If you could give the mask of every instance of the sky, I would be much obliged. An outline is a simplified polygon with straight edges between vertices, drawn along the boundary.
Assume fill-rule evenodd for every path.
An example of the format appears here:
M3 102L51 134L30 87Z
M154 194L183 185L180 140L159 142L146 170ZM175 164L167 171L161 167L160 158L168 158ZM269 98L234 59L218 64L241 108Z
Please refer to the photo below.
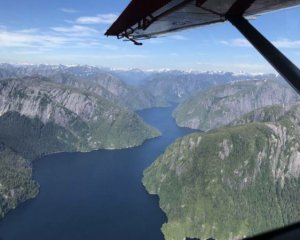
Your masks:
M27 64L40 64L89 65L121 69L138 68L145 70L173 69L203 71L221 71L259 73L271 73L275 71L264 59L243 37L230 23L221 23L178 33L162 38L145 41L143 46L136 46L129 42L124 42L113 37L104 36L105 32L129 3L129 0L78 0L74 1L66 0L0 0L1 5L0 12L0 62ZM263 15L250 22L258 29L298 66L300 66L300 8L297 7Z

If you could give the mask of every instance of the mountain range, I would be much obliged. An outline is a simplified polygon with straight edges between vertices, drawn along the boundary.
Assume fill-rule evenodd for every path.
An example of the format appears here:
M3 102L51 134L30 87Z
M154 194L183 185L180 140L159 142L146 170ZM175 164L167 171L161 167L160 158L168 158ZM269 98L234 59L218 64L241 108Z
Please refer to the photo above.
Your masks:
M123 103L135 110L154 107L166 106L170 103L177 103L182 102L195 93L217 85L221 85L232 81L249 80L271 80L283 82L281 77L273 74L255 74L223 72L206 72L188 71L170 70L166 69L145 71L137 69L122 70L88 66L42 65L26 65L0 64L0 79L6 78L30 76L36 75L46 77L53 81L75 86L86 87L91 89L96 87L99 95L104 88L113 95L106 92L102 95L109 97L111 101L114 96L119 99L119 103Z
M116 70L85 66L41 65L22 65L0 64L0 218L20 203L36 196L39 190L39 184L32 179L32 161L46 154L69 151L90 151L98 149L120 149L140 145L146 140L160 135L159 131L148 125L138 116L135 110L167 106L174 103L180 103L172 114L178 125L205 131L192 134L177 140L144 172L143 183L151 194L159 194L161 207L169 219L162 228L166 240L192 238L237 239L298 221L300 202L299 198L300 154L300 109L299 96L276 75L255 75L218 72L151 71L131 70Z
M108 71L102 68L87 66L75 66L53 65L22 65L0 64L0 79L15 78L30 76L36 76L45 77L50 81L62 84L67 86L74 87L91 91L107 99L108 100L133 110L139 110L147 108L167 106L167 102L155 97L145 88L137 87L128 85L115 75L113 75Z

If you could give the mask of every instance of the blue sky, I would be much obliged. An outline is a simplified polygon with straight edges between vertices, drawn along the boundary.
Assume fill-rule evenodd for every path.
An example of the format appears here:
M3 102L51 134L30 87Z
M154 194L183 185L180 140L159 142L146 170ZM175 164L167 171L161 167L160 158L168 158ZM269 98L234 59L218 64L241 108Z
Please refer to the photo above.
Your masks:
M274 71L269 65L247 42L236 29L228 23L209 26L175 34L167 37L146 41L142 47L135 46L131 43L118 40L112 37L108 38L102 35L105 31L128 4L129 0L79 0L75 1L65 0L11 0L7 1L1 0L0 19L0 62L42 64L84 64L116 68L123 68L160 69L164 68L188 70L209 71L213 70L224 71L260 73ZM251 23L261 31L293 61L300 67L300 7L262 15Z

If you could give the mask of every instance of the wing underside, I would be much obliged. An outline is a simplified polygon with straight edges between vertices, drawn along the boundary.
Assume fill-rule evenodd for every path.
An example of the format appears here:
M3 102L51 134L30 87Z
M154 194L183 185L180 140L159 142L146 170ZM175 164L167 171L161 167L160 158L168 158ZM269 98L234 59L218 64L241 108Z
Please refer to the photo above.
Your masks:
M121 15L108 31L107 30L106 35L114 35L120 37L128 37L134 39L153 38L171 32L183 30L189 28L197 27L220 22L226 21L228 14L236 4L245 5L242 15L247 17L285 8L292 7L300 4L300 0L226 0L171 0L146 1L134 0Z

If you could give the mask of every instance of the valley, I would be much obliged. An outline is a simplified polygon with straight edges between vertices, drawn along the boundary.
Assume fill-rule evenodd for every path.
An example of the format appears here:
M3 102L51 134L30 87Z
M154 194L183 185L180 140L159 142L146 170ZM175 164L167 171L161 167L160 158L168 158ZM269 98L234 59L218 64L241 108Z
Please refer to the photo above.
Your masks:
M167 221L166 216L159 207L158 198L147 193L141 182L143 171L147 167L177 138L195 131L177 127L171 116L173 108L157 108L144 110L138 112L144 121L158 129L162 133L161 137L146 141L143 145L132 148L116 150L100 150L84 153L62 153L47 155L33 162L33 177L40 187L40 193L32 200L27 201L8 213L0 223L0 238L6 240L20 239L43 240L61 239L68 240L97 239L128 239L163 240L164 237L160 229L162 224Z
M97 80L85 80L86 84L75 77L83 75L85 70L81 69L73 76L64 81L50 70L42 70L31 66L26 69L23 65L22 69L14 69L10 72L1 70L3 77L12 77L0 80L0 142L5 150L1 152L3 160L3 174L0 180L0 195L1 201L0 208L1 218L11 209L15 208L18 204L36 196L38 192L38 184L31 180L32 161L49 154L61 152L88 152L100 149L119 149L130 148L140 145L148 139L160 136L160 131L146 124L132 109L129 105L119 104L121 96L128 87L118 79L117 84L105 75L97 76L105 87L98 86L93 88L89 84L96 84ZM9 183L23 177L21 176L26 173L24 179L14 185ZM24 163L29 172L23 171ZM135 102L134 94L128 93ZM11 65L4 65L10 69Z
M276 75L253 75L218 72L144 71L136 69L125 71L86 66L42 65L22 65L0 64L0 218L0 238L15 239L22 235L32 239L47 239L45 233L52 239L58 238L63 231L67 239L93 238L101 234L114 237L127 236L131 239L152 239L181 240L186 238L215 239L219 240L238 239L293 223L298 220L300 202L299 195L300 157L300 106L298 94ZM121 223L135 212L142 212L146 215L136 215L121 228L113 224L119 218ZM17 233L13 231L13 223L18 219L29 224ZM152 226L148 233L143 227L149 214ZM59 217L55 214L60 214L65 230L53 222ZM44 231L35 232L28 228L30 224L39 226ZM146 193L141 181L149 194L159 196L159 206L166 215L159 210L157 198ZM152 214L146 211L148 204L152 206ZM41 220L45 214L49 216L49 222ZM133 226L141 226L134 236ZM20 207L16 207L30 199L35 199ZM51 205L52 212L42 210ZM46 229L50 224L54 227L50 232ZM105 229L98 227L97 222L101 222ZM76 188L72 190L72 181L76 182ZM113 233L113 228L118 228L121 232ZM76 221L70 221L69 216L73 216ZM86 212L94 219L87 219ZM79 204L85 207L78 211ZM123 212L129 207L131 212ZM78 218L72 213L78 212ZM53 196L64 196L57 199ZM162 234L158 229L162 226Z

